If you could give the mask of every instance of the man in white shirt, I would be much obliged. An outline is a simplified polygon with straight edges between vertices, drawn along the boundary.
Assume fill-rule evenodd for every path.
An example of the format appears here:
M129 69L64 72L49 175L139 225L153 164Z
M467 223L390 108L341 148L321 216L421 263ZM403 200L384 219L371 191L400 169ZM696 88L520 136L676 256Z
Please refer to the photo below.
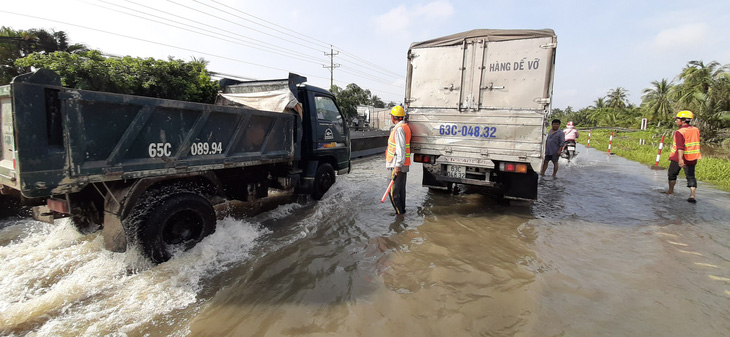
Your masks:
M394 106L391 111L391 121L395 125L390 134L386 155L386 168L391 169L391 179L395 180L389 195L397 215L401 215L405 214L406 187L407 175L411 161L410 147L411 133L410 129L405 118L405 112L402 106Z

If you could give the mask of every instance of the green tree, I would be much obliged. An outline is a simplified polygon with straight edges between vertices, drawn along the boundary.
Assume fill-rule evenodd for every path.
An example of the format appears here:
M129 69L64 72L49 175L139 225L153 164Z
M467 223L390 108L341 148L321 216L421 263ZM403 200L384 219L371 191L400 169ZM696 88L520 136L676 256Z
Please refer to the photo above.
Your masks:
M385 108L385 103L377 96L373 95L370 101L370 105L371 105L376 108Z
M604 97L600 97L593 101L594 104L588 108L595 110L596 109L602 109L607 107L607 105Z
M625 109L628 105L628 91L622 87L618 87L609 91L606 97L606 105L610 108L617 110Z
M357 105L370 105L372 101L371 96L371 92L368 90L360 88L356 83L352 83L347 85L345 89L342 89L335 85L330 88L330 92L336 97L339 106L348 119L357 115Z
M586 108L583 108L574 113L574 114L568 119L573 121L576 127L586 127L595 126L594 122L589 118L590 112L590 110Z
M6 84L10 82L12 78L22 73L26 72L28 70L15 66L15 60L23 57L30 52L33 41L30 35L25 32L13 30L12 28L4 26L0 28L0 84Z
M88 48L82 44L69 44L67 34L62 31L48 31L44 29L18 30L3 26L0 30L0 84L5 84L10 82L12 78L18 75L29 72L31 70L29 66L18 66L15 61L36 52L39 53L50 53L58 51L68 52L72 53L88 51Z
M67 34L63 31L58 31L51 30L50 32L44 29L32 29L27 31L34 40L35 41L33 45L32 52L44 52L48 53L57 51L73 53L84 52L90 50L83 44L69 44Z
M653 88L646 88L642 91L643 93L641 106L646 110L651 121L656 122L669 122L672 120L675 108L671 96L671 92L673 89L673 84L666 79L662 79L661 81L655 81L651 82Z
M69 53L59 51L47 54L35 53L16 61L17 66L41 68L52 70L61 76L62 85L80 89L102 91L206 103L214 103L218 88L217 82L212 82L206 68L207 62L203 60L195 60L187 62L170 58L166 61L149 58L135 58L128 56L120 58L108 58L103 56L100 51L93 50L85 52Z
M677 78L682 82L675 87L674 96L678 104L678 109L687 109L694 112L696 119L695 124L703 129L703 136L713 137L722 124L722 117L729 109L727 94L730 90L728 78L728 66L721 66L716 60L706 64L702 61L695 60L688 62Z

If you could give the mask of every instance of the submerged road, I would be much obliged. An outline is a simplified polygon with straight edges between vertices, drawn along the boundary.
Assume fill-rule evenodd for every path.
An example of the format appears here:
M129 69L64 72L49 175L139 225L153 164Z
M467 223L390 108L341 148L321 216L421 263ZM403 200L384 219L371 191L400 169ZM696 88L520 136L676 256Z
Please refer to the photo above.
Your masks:
M216 232L190 251L177 254L171 261L152 267L135 250L123 254L104 251L99 234L79 235L66 220L47 225L22 216L4 214L0 224L0 335L15 336L405 336L728 336L730 327L730 195L700 182L695 205L685 201L689 192L680 178L675 197L659 193L666 188L666 173L579 145L579 155L572 163L562 162L558 178L540 178L538 200L530 206L515 207L484 191L462 191L456 194L435 193L420 186L420 166L414 165L408 181L408 213L402 221L396 220L391 205L378 202L388 181L381 156L356 160L351 174L338 177L338 181L319 203L272 200L271 210L255 215L235 215L219 220Z

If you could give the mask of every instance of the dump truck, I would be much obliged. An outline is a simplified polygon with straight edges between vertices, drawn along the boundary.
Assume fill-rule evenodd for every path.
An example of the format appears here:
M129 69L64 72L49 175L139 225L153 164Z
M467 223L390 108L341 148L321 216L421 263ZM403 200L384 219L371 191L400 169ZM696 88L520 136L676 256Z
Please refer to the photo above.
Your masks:
M0 167L0 187L4 194L15 194L32 207L34 219L49 222L61 217L71 217L74 225L82 232L102 231L105 248L117 252L124 252L129 246L139 244L145 254L155 262L167 261L175 251L189 249L215 230L216 216L213 206L227 200L253 200L267 196L270 189L279 189L320 199L335 181L337 175L350 171L350 134L334 96L328 91L305 84L307 78L293 74L282 80L240 82L232 80L221 81L223 89L216 105L75 89L62 87L60 78L54 71L42 70L18 76L8 85L0 87L1 118ZM282 110L269 111L253 107L258 104Z
M537 182L544 155L546 117L550 112L557 39L552 29L532 30L510 30L478 29L411 44L408 50L405 105L412 135L411 150L414 161L423 164L423 185L433 189L450 190L457 184L500 188L506 199L533 200L537 199Z

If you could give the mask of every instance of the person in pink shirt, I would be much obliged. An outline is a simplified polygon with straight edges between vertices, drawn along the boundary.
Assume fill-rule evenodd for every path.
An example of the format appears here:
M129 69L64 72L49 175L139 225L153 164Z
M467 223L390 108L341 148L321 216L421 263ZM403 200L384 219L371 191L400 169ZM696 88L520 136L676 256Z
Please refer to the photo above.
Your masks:
M579 139L579 134L577 130L574 128L574 124L571 120L567 123L567 127L563 131L565 135L565 140L566 142L570 141L575 142L578 137Z

